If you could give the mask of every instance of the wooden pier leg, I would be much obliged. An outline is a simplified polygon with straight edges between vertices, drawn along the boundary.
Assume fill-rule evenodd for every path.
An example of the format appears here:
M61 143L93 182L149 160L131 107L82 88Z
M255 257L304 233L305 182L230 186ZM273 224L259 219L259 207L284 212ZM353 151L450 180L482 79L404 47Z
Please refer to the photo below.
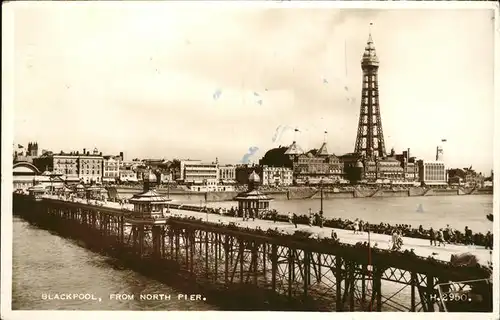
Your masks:
M224 271L225 283L228 284L229 282L229 258L230 260L229 253L229 237L226 233L226 235L224 235L225 239L224 241L225 261L224 260L225 264Z
M140 257L143 258L144 254L144 247L145 233L144 226L142 225L140 226L139 227L139 243Z
M124 223L124 219L123 215L120 215L119 220L119 224L120 242L122 246L124 242L124 227L125 229Z
M189 269L189 243L188 230L184 230L183 245L185 249L185 264Z
M271 271L271 275L272 279L271 280L272 284L272 288L273 292L276 292L276 286L277 270L278 266L277 259L278 261L277 252L277 246L276 244L272 244L271 247L271 265L272 263Z
M135 253L138 253L139 251L138 244L139 234L138 227L134 225L130 228L132 228L132 247Z
M209 276L209 249L208 235L208 231L205 231L205 265L206 277L208 280Z
M244 241L240 239L239 251L239 255L240 273L240 283L244 283L244 249L245 251L244 245L245 245Z
M374 282L374 287L376 287L376 291L377 307L376 311L379 312L381 312L382 303L381 301L382 297L381 292L381 281L383 270L377 268L375 274L374 273L374 278L375 284Z
M304 294L304 298L307 298L308 296L308 290L310 282L310 252L306 251L304 251L304 264L303 262L304 270L304 277L303 282L304 288L303 286Z
M342 300L342 260L343 259L338 256L335 257L336 269L335 275L336 281L336 295L335 293L336 299L336 312L343 311Z
M357 268L357 264L353 263L352 262L350 269L350 279L349 283L350 287L350 301L350 311L354 311L354 297L355 299L354 293L356 281L356 275L355 273Z
M180 256L180 230L178 229L174 229L175 245L175 258L177 263L181 262L180 261L179 258L180 260L179 254Z
M153 249L153 256L156 258L160 258L161 256L161 245L160 243L161 231L159 226L152 226L152 230L151 231L152 235Z
M257 285L258 275L258 253L259 243L256 243L254 240L252 252L253 270L253 284L256 285Z
M267 243L263 243L262 246L262 256L263 272L264 284L267 285L267 263L266 265L267 257Z
M318 263L317 270L318 268L317 275L317 282L319 282L319 284L322 280L322 254L320 253L318 253Z
M367 267L364 263L362 266L361 275L361 279L362 283L361 284L362 286L361 291L362 291L361 295L361 299L362 309L365 310L366 298L366 279Z
M166 227L164 224L161 228L161 250L162 254L161 258L164 259L166 256Z
M214 243L215 249L214 269L214 282L217 283L218 279L218 264L220 252L219 235L218 233L214 233L216 234L212 234L212 242ZM215 241L214 239L215 236Z
M434 312L434 304L432 300L430 299L430 295L434 293L434 278L433 276L428 274L427 277L426 300L428 307L428 311L430 312Z
M290 299L292 296L292 290L294 278L294 251L292 248L288 248L288 298Z
M411 312L415 312L416 310L416 295L415 297L416 283L417 281L415 272L411 272Z
M195 230L190 230L192 231L188 234L190 239L189 244L190 242L190 273L193 274L194 274L194 268L195 260L194 262L195 244Z

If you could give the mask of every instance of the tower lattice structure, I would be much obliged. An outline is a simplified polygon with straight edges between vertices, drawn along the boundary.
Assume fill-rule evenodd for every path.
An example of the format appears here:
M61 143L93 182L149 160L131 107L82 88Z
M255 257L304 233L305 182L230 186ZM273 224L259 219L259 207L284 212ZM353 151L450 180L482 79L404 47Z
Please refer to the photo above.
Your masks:
M355 152L371 159L375 157L382 157L386 155L379 101L378 78L379 59L376 54L375 47L370 33L361 62L361 66L363 71L363 79L362 96L355 149Z

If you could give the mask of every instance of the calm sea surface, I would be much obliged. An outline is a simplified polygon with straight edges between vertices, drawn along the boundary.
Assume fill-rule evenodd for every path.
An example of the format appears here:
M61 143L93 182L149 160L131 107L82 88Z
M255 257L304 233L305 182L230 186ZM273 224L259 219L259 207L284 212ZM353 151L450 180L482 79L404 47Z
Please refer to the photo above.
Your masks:
M446 224L461 231L467 226L474 232L485 232L493 230L493 223L486 219L486 215L493 212L493 195L472 195L470 196L439 196L417 197L378 198L344 199L331 199L323 201L324 217L352 219L358 218L371 223L408 224L416 228L421 224L426 228L432 227L437 228L446 227ZM272 201L270 206L282 214L290 212L300 214L308 213L310 208L314 213L320 210L320 200L314 200L288 200ZM209 202L206 206L228 208L237 206L237 202ZM194 204L199 205L199 202Z
M143 276L135 272L118 268L112 260L78 246L74 241L65 239L34 227L14 216L13 227L13 284L12 309L32 310L53 309L67 310L218 310L216 306L210 304L210 300L193 302L176 299L179 292L161 283ZM485 215L492 212L492 196L477 196L422 197L388 198L344 199L324 200L325 217L358 218L375 223L386 222L391 224L404 223L417 227L420 223L425 227L443 227L447 224L461 230L467 225L475 232L485 232L492 229L492 223L487 220ZM318 212L320 204L319 200L272 201L271 206L281 212L307 213L309 208ZM93 294L96 299L101 298L101 301L78 301L44 300L42 295L53 295L58 293L70 293ZM155 294L153 293L171 295L171 301L145 301L138 298L140 294ZM115 293L133 294L136 299L125 301L110 299L110 295ZM232 207L233 202L209 203L212 207Z
M217 310L216 306L211 305L205 301L190 301L178 300L179 292L159 282L145 277L135 272L114 267L115 263L107 258L83 248L71 240L67 240L43 230L37 229L21 219L14 217L13 224L13 272L12 309L17 310L169 310ZM96 299L101 298L101 301L80 301L44 300L42 295L54 295L61 293L93 294ZM156 294L171 295L171 301L150 301L140 300L140 294ZM134 294L135 300L119 301L109 298L110 294L114 293L127 294Z

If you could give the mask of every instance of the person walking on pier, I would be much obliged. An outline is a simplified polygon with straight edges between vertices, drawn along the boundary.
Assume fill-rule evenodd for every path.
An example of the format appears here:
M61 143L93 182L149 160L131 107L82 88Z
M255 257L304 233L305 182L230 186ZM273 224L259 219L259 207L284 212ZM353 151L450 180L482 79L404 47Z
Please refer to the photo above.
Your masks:
M396 251L400 249L401 247L401 243L399 234L397 230L395 230L392 235L392 246L391 250L396 250Z
M359 231L359 220L356 218L354 222L353 228L354 230L354 234L357 234Z
M288 212L288 219L290 224L293 224L293 217L291 212Z
M323 228L324 218L321 212L320 214L319 212L318 216L318 220L320 221L318 221L320 228Z
M293 212L292 221L294 225L296 229L297 227L297 223L298 223L297 219L298 221L298 216L294 213Z
M311 228L314 224L314 215L311 213L310 212L309 219L309 225Z
M488 231L486 235L485 243L486 242L485 248L488 249L493 250L493 233L492 235L491 231Z
M472 237L472 230L467 227L469 226L466 226L465 229L465 244L467 245L471 245L473 244Z
M436 236L435 232L431 226L431 229L429 230L430 242L431 247L434 243L434 246L436 246Z
M437 236L438 246L441 246L442 243L444 247L445 246L444 237L442 229L439 229L437 233Z
M335 231L333 229L331 232L331 237L334 241L338 242L339 240L337 235Z

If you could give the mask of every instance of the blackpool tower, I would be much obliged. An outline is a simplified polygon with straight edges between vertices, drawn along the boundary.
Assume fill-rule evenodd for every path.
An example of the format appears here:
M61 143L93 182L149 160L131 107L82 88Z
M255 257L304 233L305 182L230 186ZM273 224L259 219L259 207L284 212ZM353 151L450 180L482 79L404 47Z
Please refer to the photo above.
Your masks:
M375 157L383 157L386 155L385 150L385 145L382 126L379 101L378 80L378 74L379 62L370 31L369 36L361 62L361 66L363 73L362 96L357 134L355 146L355 153L361 154L368 159L372 159Z

